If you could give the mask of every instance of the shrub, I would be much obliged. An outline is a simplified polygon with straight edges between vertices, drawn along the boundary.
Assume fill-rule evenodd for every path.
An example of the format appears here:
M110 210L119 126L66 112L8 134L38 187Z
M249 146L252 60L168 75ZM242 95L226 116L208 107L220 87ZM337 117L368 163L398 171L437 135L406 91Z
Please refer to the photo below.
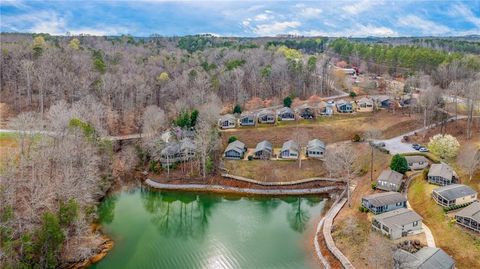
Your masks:
M254 160L253 159L253 156L251 155L250 155L246 158L250 161Z
M355 142L360 142L361 140L361 138L359 134L354 134L352 138L352 141Z
M395 154L392 159L391 161L390 168L394 171L396 171L403 174L409 170L407 161L405 157L399 154Z
M423 172L423 179L425 180L429 179L428 178L429 169L427 168L428 169L424 169Z
M230 136L228 139L228 143L231 143L238 140L235 136Z
M291 107L292 103L292 99L291 96L288 96L283 99L283 103L285 107Z
M54 214L50 212L46 212L42 218L42 223L40 227L35 231L35 241L33 245L34 253L43 260L43 268L56 268L58 264L58 253L65 238L65 236L61 228L58 217Z
M360 206L359 207L359 211L363 213L365 213L369 211L367 208L362 205Z
M358 95L354 92L352 90L349 94L349 96L353 98L357 96Z
M62 227L69 227L74 220L78 217L78 213L79 207L78 203L72 198L65 202L61 201L60 203L58 215L59 222Z
M77 118L72 118L69 122L69 128L72 129L76 129L74 128L80 129L83 133L85 137L89 138L93 138L95 134L95 130L93 126L88 123L81 120Z
M371 184L371 188L374 190L376 190L377 184L378 183L374 182L372 183Z
M158 173L160 169L159 167L160 167L159 163L155 161L150 161L148 169L149 171L154 173Z
M240 104L239 106L238 104L234 106L233 111L234 114L241 114L242 112L242 108L241 110Z

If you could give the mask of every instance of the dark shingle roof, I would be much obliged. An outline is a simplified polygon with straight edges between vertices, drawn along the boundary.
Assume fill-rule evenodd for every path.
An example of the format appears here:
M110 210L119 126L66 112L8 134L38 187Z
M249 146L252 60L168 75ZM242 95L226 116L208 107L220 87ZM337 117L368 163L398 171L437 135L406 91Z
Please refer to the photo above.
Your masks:
M413 222L422 220L422 217L415 212L415 211L405 208L400 208L402 209L398 209L381 214L374 217L376 220L386 225L391 228L392 227L396 226L396 227L400 228L404 225L405 225L409 224Z
M405 157L407 161L407 163L413 163L424 162L428 162L427 158L423 157L425 156L420 156L417 155L413 156L405 156Z
M435 189L432 191L434 192L446 199L450 201L463 197L473 195L477 193L477 192L470 187L466 185L460 184L451 184L453 185L449 185Z
M439 176L448 179L452 179L453 176L457 177L456 176L456 174L454 170L448 165L444 163L439 163L441 164L432 164L428 174L428 176Z
M383 181L395 184L396 185L400 185L402 182L403 176L402 174L392 170L388 169L383 171L382 172L378 178L377 181Z
M406 202L407 200L405 196L397 192L382 192L384 193L379 193L366 196L362 198L368 200L370 204L376 207L382 206L399 203L402 202Z

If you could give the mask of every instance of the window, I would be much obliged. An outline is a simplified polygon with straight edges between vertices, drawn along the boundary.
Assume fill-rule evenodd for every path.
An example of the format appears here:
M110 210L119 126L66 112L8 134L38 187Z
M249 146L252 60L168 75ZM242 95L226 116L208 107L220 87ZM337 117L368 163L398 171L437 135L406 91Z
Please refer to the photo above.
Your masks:
M402 202L398 202L397 204L396 202L396 206L401 206L402 204Z
M413 222L413 227L419 226L418 225L418 221L414 221L416 222Z

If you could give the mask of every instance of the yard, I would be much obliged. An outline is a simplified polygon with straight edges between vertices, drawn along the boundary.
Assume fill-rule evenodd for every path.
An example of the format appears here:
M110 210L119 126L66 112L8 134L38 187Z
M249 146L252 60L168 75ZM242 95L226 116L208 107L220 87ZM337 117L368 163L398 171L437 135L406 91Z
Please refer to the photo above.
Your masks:
M225 146L230 136L234 136L244 143L250 148L255 147L257 143L263 140L267 140L273 143L274 147L280 147L285 141L294 138L296 131L306 134L310 139L319 138L328 144L341 141L350 140L355 133L361 135L366 131L372 129L377 129L381 130L384 138L390 138L412 130L421 126L421 124L416 115L409 116L405 115L398 111L394 114L387 111L380 111L375 113L357 113L345 115L341 115L337 114L331 117L319 117L314 120L305 120L285 122L280 122L275 125L260 125L256 127L239 128L222 131L222 137Z
M415 211L423 217L423 221L431 230L435 239L436 245L444 250L455 259L457 268L478 268L480 264L480 237L472 234L468 231L456 225L453 220L444 213L442 208L434 202L431 196L431 192L436 186L429 184L419 174L412 182L408 191L409 203Z
M300 180L302 179L316 177L327 177L328 175L322 161L318 160L303 160L301 169L298 166L298 161L292 160L280 160L276 161L268 160L256 160L248 161L244 160L240 161L232 160L226 160L224 163L229 174L240 176L264 182L283 182Z

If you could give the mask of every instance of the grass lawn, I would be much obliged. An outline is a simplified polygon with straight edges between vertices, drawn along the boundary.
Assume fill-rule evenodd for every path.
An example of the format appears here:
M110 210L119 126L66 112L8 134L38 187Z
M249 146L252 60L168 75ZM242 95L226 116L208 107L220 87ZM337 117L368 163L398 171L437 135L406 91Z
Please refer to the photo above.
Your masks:
M435 203L431 196L431 192L436 186L427 183L420 175L413 180L408 191L409 202L414 210L423 217L423 221L432 231L437 246L442 248L455 259L457 268L480 268L480 236L472 234L468 231L456 225L452 219L445 214L440 206Z
M302 160L302 168L298 168L298 161L282 160L275 161L269 160L254 160L250 161L242 160L225 160L225 168L227 169L229 174L240 176L264 182L282 182L299 180L314 177L323 177L328 176L322 161L318 160Z

